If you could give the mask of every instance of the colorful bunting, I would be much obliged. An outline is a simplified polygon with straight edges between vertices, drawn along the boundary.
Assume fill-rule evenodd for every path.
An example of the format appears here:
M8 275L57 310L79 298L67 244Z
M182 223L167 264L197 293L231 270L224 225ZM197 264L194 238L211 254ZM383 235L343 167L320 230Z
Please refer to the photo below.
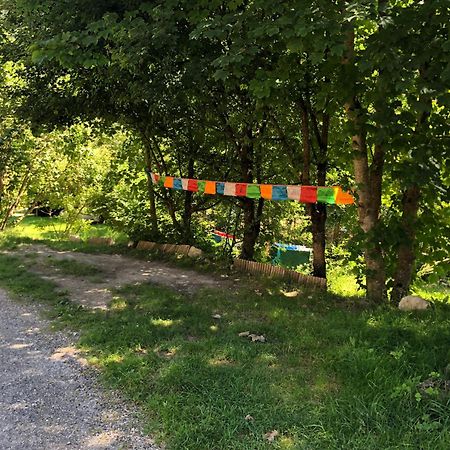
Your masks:
M189 179L188 184L188 191L194 192L198 192L198 180L194 179Z
M205 192L206 182L207 181L200 181L199 179L198 184L198 192L203 193Z
M209 194L213 195L216 194L216 182L212 181L206 181L205 190L205 194Z
M289 199L292 200L296 201L300 201L300 198L301 186L298 186L291 185L287 186L287 194Z
M174 178L169 176L166 176L164 183L164 187L169 188L173 188L174 186Z
M335 202L335 192L333 188L323 187L318 187L317 192L317 201L321 203L325 203L334 204Z
M316 203L317 201L317 187L313 186L302 186L301 189L300 198L300 202L305 203Z
M247 184L246 198L247 197L256 199L261 197L261 195L260 186L255 184Z
M235 188L235 195L245 197L247 194L247 184L245 183L236 183Z
M272 185L260 185L260 189L261 197L265 199L271 200L272 198Z
M152 183L169 188L198 192L213 195L217 194L229 196L236 196L257 199L262 197L263 199L276 201L289 200L299 201L305 203L322 203L343 205L352 204L355 202L353 195L343 191L341 187L334 187L287 185L277 185L225 182L220 182L181 178L176 178L169 176L161 176L148 170Z
M287 189L287 187L282 185L274 185L272 188L272 200L280 201L281 200L288 200Z
M217 194L224 195L225 183L223 182L217 182L216 185L216 190Z
M229 196L235 196L236 194L235 183L225 182L224 185L224 195Z
M336 193L336 204L340 205L344 205L353 204L354 202L354 197L350 194L346 192L345 192L339 187L335 187Z
M175 178L173 181L173 188L179 190L183 190L182 181L180 178Z

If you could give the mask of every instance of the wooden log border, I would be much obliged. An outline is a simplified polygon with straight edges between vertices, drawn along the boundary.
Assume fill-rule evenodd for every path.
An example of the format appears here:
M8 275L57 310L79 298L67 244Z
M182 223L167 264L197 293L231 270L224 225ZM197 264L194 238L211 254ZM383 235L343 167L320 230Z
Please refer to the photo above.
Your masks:
M164 253L171 254L178 254L186 256L191 256L191 254L195 254L194 258L195 257L202 256L202 251L192 246L187 245L165 244L161 244L148 241L138 241L136 248L137 250L152 251L160 251Z
M303 285L312 287L318 289L327 290L327 283L326 279L308 275L304 275L292 270L286 269L282 267L264 263L239 259L233 259L233 267L238 270L254 274L262 274L267 276L285 279L293 281Z

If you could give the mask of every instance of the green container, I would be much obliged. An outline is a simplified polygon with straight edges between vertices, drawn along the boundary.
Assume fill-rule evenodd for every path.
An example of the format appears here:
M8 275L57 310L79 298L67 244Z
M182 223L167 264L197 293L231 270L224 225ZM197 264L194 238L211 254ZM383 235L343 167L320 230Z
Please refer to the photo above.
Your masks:
M304 246L298 245L294 245L278 243L274 243L272 247L272 264L277 265L288 268L294 268L300 265L307 264L309 263L312 249Z

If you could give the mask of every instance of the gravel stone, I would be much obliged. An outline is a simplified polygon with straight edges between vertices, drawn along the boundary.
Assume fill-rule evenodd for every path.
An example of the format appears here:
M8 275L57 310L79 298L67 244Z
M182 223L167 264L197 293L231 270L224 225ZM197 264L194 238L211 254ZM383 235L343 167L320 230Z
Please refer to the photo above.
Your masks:
M117 392L107 391L99 385L95 371L78 357L74 345L77 338L77 333L53 332L49 330L50 323L39 316L44 307L36 304L26 304L13 302L4 291L0 290L0 450L113 449L144 449L159 450L152 440L141 432L142 426L137 409L122 399Z

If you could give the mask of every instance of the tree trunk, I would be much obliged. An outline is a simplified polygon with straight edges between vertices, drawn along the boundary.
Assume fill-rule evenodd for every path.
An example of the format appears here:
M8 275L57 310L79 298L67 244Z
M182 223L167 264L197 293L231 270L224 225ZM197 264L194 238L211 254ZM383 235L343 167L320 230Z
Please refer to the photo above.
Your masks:
M193 239L192 234L191 224L193 208L192 206L193 196L193 192L189 191L185 191L184 207L183 216L183 234L184 232L183 241L186 244L192 244ZM194 177L194 159L189 157L188 167L188 171L187 175L189 179Z
M369 167L368 151L366 139L367 133L364 118L364 112L359 100L355 95L345 103L345 108L348 119L353 125L352 147L354 155L353 159L358 198L358 218L359 224L364 234L364 255L366 270L366 283L367 299L380 304L385 299L385 268L381 245L377 235L377 229L379 225L379 215L381 203L381 194L384 159L384 148L380 145L375 146L372 166ZM346 47L346 53L343 59L343 64L350 73L354 68L354 30L351 26L347 34Z
M159 233L157 212L156 205L154 186L151 178L150 173L146 172L147 176L147 185L148 195L150 206L149 212L150 216L152 238L156 238ZM152 152L150 146L150 144L145 136L143 140L144 148L144 152L146 168L148 171L152 171Z
M310 174L311 172L311 145L310 118L314 119L312 124L316 137L317 144L319 149L317 157L317 177L318 185L322 186L326 185L329 120L328 114L324 114L321 133L318 125L315 114L312 110L309 99L301 99L302 121L303 170L301 179L302 185L307 185L311 184ZM326 259L325 255L326 243L326 226L327 212L326 205L321 203L315 204L306 204L306 211L310 215L313 244L313 275L317 277L326 278Z
M240 258L247 260L254 260L254 255L255 247L260 230L260 220L257 220L256 216L255 199L242 198L242 206L244 214L244 231L242 247Z
M240 199L241 205L244 215L244 227L242 248L240 256L241 259L252 260L254 259L255 246L260 232L260 226L264 200L260 198L257 207L254 199L244 197ZM244 183L253 183L253 163L254 152L252 131L250 127L247 127L246 134L240 149L240 154L241 176Z
M402 202L402 212L401 227L400 242L397 253L396 271L394 277L394 285L391 294L391 301L397 305L403 296L408 295L414 267L415 259L414 245L416 234L416 224L419 206L420 196L420 188L415 184L406 189L403 195Z

